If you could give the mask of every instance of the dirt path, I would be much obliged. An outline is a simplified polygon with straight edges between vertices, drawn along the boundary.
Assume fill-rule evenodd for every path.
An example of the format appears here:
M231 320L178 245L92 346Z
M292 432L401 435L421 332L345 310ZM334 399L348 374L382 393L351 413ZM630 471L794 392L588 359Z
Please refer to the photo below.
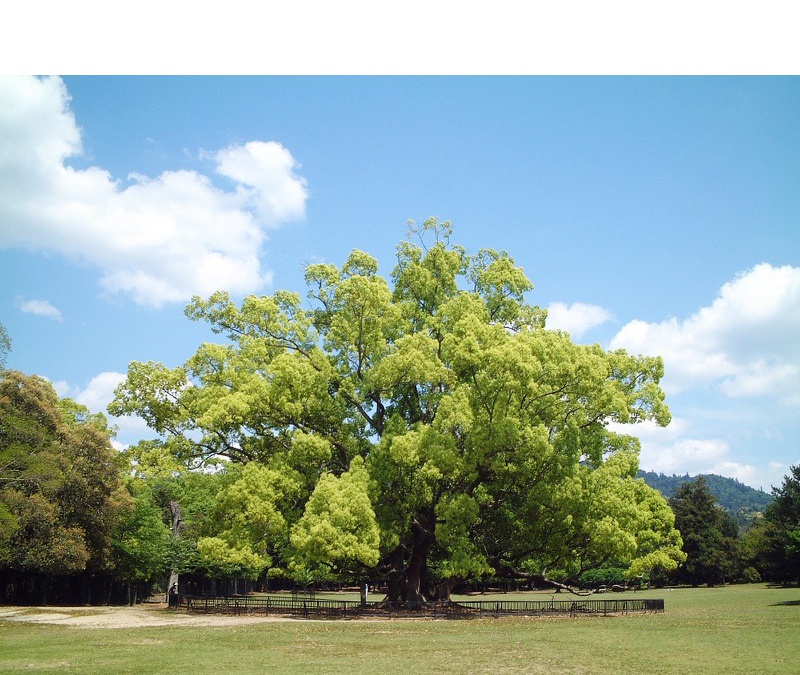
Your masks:
M241 617L218 615L192 615L179 611L171 610L164 604L144 604L131 607L34 607L0 606L0 622L24 622L68 626L80 628L131 628L175 625L188 626L231 626L246 623L285 621L294 620L280 617Z

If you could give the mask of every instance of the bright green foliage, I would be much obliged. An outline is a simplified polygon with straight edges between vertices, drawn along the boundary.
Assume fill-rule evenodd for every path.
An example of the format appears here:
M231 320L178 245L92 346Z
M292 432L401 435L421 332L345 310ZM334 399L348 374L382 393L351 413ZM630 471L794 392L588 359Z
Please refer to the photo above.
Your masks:
M597 589L601 587L611 587L615 585L624 585L628 580L628 570L626 566L615 561L611 561L601 567L592 569L582 574L579 579L580 585L584 588Z
M299 486L290 473L268 468L258 463L248 463L239 471L234 480L218 493L211 517L205 529L213 529L217 535L199 537L197 543L203 565L212 570L220 571L225 576L241 575L247 578L255 578L272 563L272 552L285 548L288 540L288 525L285 515L290 513L297 496Z
M192 300L185 313L228 338L228 345L203 344L182 368L133 363L110 409L113 414L138 413L157 431L181 440L167 442L177 460L188 466L226 458L253 471L246 488L229 493L218 505L220 527L215 550L247 550L280 567L318 565L345 572L357 564L388 580L391 597L410 599L445 593L456 581L488 573L542 576L548 568L580 573L613 557L637 563L638 569L674 563L676 539L662 498L632 478L636 462L632 443L606 431L608 422L632 423L650 419L665 425L671 418L658 383L663 373L662 360L575 344L562 332L545 330L546 313L524 301L533 285L507 254L484 249L474 256L451 244L452 226L432 219L413 231L424 245L401 242L391 284L377 273L377 262L365 252L354 251L341 268L328 264L310 265L306 272L311 307L304 307L298 294L282 291L266 297L246 297L239 307L224 292ZM353 493L348 508L342 508L345 494Z
M219 537L203 537L198 540L197 547L200 558L200 564L213 576L221 578L255 579L270 563L269 558L258 554L249 547L245 545L240 546L232 545L226 540Z
M133 466L133 475L129 480L135 493L149 493L153 505L157 507L162 525L171 535L163 566L168 571L180 574L197 571L205 567L198 551L198 539L218 532L221 526L216 519L216 506L220 495L234 478L224 469L214 472L201 472L187 471L185 466L170 453L170 448L180 447L179 439L171 439L167 443L144 441L123 453ZM213 560L205 560L206 566L218 573Z
M121 579L132 582L149 581L157 578L167 572L172 540L171 531L163 521L162 512L154 502L149 491L144 491L135 498L133 508L122 514L112 541L115 575Z
M572 519L571 558L561 563L574 570L569 576L573 578L587 569L592 569L609 561L628 561L628 577L646 576L652 571L673 571L686 557L681 549L682 541L679 533L674 527L674 514L663 498L641 480L634 479L638 466L635 452L629 450L620 450L596 469L580 467L581 486L568 510Z
M145 440L125 449L122 453L125 462L130 469L131 477L152 484L158 484L178 477L187 473L186 464L179 459L181 437L172 437L166 442Z
M353 572L362 568L371 568L378 564L380 533L368 492L369 476L360 457L356 457L352 462L349 470L337 477L332 474L323 474L307 503L304 513L292 530L291 542L303 567L321 568L328 572Z
M633 439L615 438L614 442L620 444L620 448L596 468L586 464L578 467L572 477L557 484L547 501L533 505L537 526L520 532L512 549L505 553L510 564L516 557L528 571L550 567L552 579L571 580L583 578L587 571L600 567L625 565L628 578L648 576L652 571L673 571L685 558L679 533L674 527L674 514L662 496L642 481L634 478L637 470L638 442ZM533 552L526 559L521 552L526 550Z
M130 506L130 498L120 483L118 458L109 441L109 432L103 416L91 415L87 409L69 400L60 401L51 385L43 379L13 371L3 371L0 375L0 566L15 570L53 574L68 574L85 570L94 571L109 569L112 537L120 517Z

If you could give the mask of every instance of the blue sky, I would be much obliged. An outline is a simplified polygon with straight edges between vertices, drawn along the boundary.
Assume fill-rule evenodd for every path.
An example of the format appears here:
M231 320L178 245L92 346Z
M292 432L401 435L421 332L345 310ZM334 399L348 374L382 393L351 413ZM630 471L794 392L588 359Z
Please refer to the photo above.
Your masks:
M182 316L187 298L225 287L237 297L286 288L303 293L303 268L312 261L342 263L353 247L372 253L388 276L407 221L435 216L453 221L457 242L474 252L483 247L508 250L536 286L529 300L550 309L550 326L569 330L576 341L664 356L672 425L633 429L643 442L641 468L676 473L716 472L768 490L800 456L800 77L280 77L3 77L0 82L0 315L14 343L7 366L49 378L60 392L101 411L132 360L181 364L210 333ZM117 420L121 445L150 434L137 420Z

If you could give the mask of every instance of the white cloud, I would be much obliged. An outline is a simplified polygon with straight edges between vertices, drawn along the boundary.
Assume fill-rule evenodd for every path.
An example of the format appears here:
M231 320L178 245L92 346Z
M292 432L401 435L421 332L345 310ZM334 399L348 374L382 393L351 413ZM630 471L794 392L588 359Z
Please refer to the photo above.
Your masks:
M785 391L784 402L790 405L800 406L800 390L797 385L800 380L800 368L797 364L783 363L770 363L764 360L759 360L744 366L735 376L727 378L720 383L720 390L731 398L762 396L778 391Z
M103 372L93 377L87 387L74 396L74 400L78 403L87 407L93 412L105 412L108 405L114 398L114 391L118 385L126 379L126 374L115 372Z
M688 472L692 474L710 472L712 467L719 465L729 453L730 449L726 442L719 439L702 439L686 438L673 443L661 446L659 445L643 444L640 462L643 468L668 474L680 471Z
M606 323L613 318L611 313L603 307L577 302L569 306L560 302L554 302L547 309L547 328L553 330L563 330L569 333L575 339L579 339L590 329Z
M129 294L138 304L156 306L225 288L236 295L254 291L270 282L270 273L262 268L259 253L269 229L304 216L307 193L305 180L294 172L299 167L289 151L278 143L255 141L211 153L217 173L234 182L233 190L218 189L207 176L194 171L167 171L154 178L132 174L128 186L112 178L108 172L95 166L82 171L66 165L64 161L81 154L81 135L69 106L69 94L60 78L13 78L0 78L0 246L53 250L98 268L102 287L108 292Z
M126 450L130 445L119 441L114 438L110 438L110 442L113 448L119 452Z
M739 481L746 484L752 484L758 473L757 469L753 466L731 461L722 461L712 467L707 473L712 473L730 478L734 478Z
M687 318L672 318L657 324L634 320L622 328L610 343L610 348L625 348L632 352L664 357L665 375L662 384L668 395L667 403L680 418L664 430L646 425L626 430L642 440L640 463L643 469L683 474L712 473L732 477L757 488L781 483L781 467L796 458L797 419L800 414L800 268L791 266L776 267L763 262L723 285L715 300Z
M729 460L730 448L727 442L718 438L695 438L685 435L690 432L688 423L679 422L674 428L672 424L665 429L649 423L633 426L616 425L615 431L632 434L641 440L640 466L643 470L659 472L667 475L688 473L694 475L701 473L716 473L722 475L731 475L724 470L736 464Z
M53 387L59 397L62 398L70 396L71 388L69 384L66 381L60 380L58 381L50 381Z
M733 478L753 487L769 490L770 485L779 485L789 466L785 462L765 461L762 455L752 454L743 462L734 457L734 450L728 440L713 436L705 436L704 432L696 419L675 417L667 427L660 427L651 421L634 425L610 424L609 429L617 433L635 436L642 442L639 463L641 470L670 474L684 475L713 474Z
M62 315L59 309L46 300L33 300L23 301L20 299L17 303L17 307L22 312L53 319L59 321L63 321Z
M136 416L113 417L108 414L107 407L114 398L114 392L117 386L127 378L126 374L111 371L101 373L93 377L85 389L79 390L73 397L76 402L87 407L93 413L104 413L109 419L109 423L118 427L120 436L129 439L133 442L137 439L155 434L149 428L144 420ZM117 441L115 447L125 446ZM70 391L70 387L66 387L66 391ZM64 389L65 383L60 383Z
M609 429L617 433L628 434L639 438L641 443L640 466L643 470L660 472L665 474L684 473L696 474L713 472L712 468L720 465L728 459L730 449L726 441L716 438L694 438L692 425L689 420L677 417L666 427L659 427L653 420L634 425L610 424Z
M217 172L241 184L236 191L252 200L256 209L275 221L298 218L303 216L306 193L304 182L297 180L293 174L296 163L290 152L278 143L249 142L242 146L232 146L216 153Z
M723 286L713 303L684 320L673 318L660 323L633 321L624 326L609 344L612 349L625 348L632 352L663 356L665 363L664 389L673 393L696 387L714 386L730 397L773 395L786 404L798 405L800 390L800 268L788 266L777 267L764 263L754 267Z

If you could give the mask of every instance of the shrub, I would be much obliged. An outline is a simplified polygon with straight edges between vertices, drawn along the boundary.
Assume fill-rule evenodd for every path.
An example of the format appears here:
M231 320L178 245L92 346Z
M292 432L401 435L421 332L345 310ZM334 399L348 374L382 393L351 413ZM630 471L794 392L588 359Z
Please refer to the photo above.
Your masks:
M594 569L583 573L579 578L579 583L581 587L588 588L597 588L603 586L611 586L617 584L622 585L626 583L626 578L627 568L615 566L605 566L600 568Z

